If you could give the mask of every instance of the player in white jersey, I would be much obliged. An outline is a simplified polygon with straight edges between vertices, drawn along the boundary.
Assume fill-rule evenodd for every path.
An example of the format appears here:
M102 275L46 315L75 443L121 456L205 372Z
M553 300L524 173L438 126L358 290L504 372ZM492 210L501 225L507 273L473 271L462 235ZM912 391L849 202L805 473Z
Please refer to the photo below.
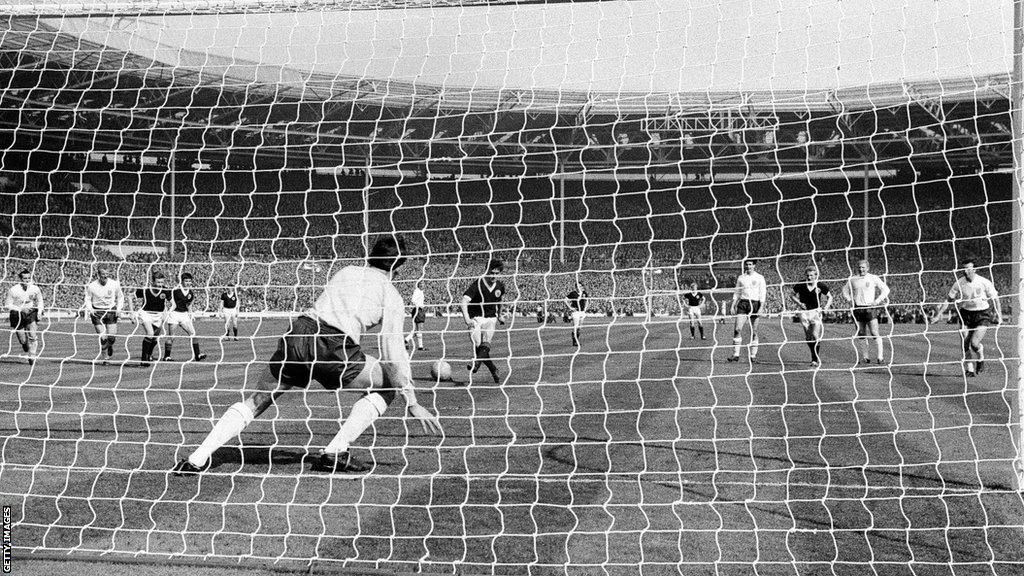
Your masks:
M767 295L767 288L765 278L756 271L756 260L746 260L743 265L744 271L737 277L736 286L730 306L730 314L735 314L733 345L733 355L728 358L728 362L738 362L742 342L742 332L745 325L749 322L751 335L750 340L749 358L751 362L755 362L758 351L759 341L757 330L757 322L759 314Z
M32 281L32 276L30 271L26 269L19 273L19 282L13 285L8 291L6 302L6 306L9 311L11 330L15 332L27 360L30 365L34 362L37 350L37 340L38 322L43 313L43 299L41 291Z
M97 272L97 278L86 286L85 293L84 309L99 337L100 355L106 364L113 356L113 349L118 331L118 316L124 306L124 295L119 280L110 277L110 271L108 267L102 265ZM134 318L130 319L134 323Z
M413 328L411 332L406 336L405 341L411 350L415 339L416 346L418 350L425 350L423 338L422 327L425 322L426 316L425 295L421 287L421 282L417 281L414 288L410 303L412 308Z
M879 324L878 320L885 311L883 306L889 294L890 290L884 281L876 275L870 273L870 265L867 260L859 260L857 274L853 275L844 286L842 292L844 298L851 302L853 306L852 312L857 328L857 332L854 338L859 338L862 345L862 363L870 363L868 344L868 337L874 338L876 345L876 357L879 364L883 363L884 359L883 341L879 333Z
M947 301L942 303L936 311L930 322L935 323L942 317L950 303L955 303L961 326L966 377L972 377L984 370L984 351L983 340L989 326L1001 324L1002 318L998 294L992 282L976 273L974 260L969 258L962 262L963 276L957 280L947 294ZM972 353L977 357L972 359Z
M176 476L197 474L208 468L214 451L239 434L250 422L261 414L285 391L305 388L315 379L327 390L358 389L366 391L355 403L336 435L313 462L313 470L329 472L358 472L367 470L368 466L349 455L349 446L381 416L399 393L405 398L408 413L420 422L425 432L439 434L441 429L438 417L417 402L411 375L410 359L404 344L404 302L391 281L393 274L405 261L405 244L403 238L388 236L376 241L365 266L347 266L333 276L310 310L292 320L290 331L282 337L269 363L269 374L245 400L230 406L202 443L189 457L178 462L173 471ZM361 335L380 323L380 360L363 353L360 346Z

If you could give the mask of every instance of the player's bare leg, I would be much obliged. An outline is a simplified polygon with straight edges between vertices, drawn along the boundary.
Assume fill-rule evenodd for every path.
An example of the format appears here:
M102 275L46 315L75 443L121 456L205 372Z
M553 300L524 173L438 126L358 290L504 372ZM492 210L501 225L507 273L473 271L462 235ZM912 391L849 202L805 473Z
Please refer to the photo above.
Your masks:
M733 355L727 360L731 362L739 362L739 355L742 344L742 339L743 329L747 323L748 318L746 315L737 313L734 324L733 347Z
M467 365L467 369L472 373L475 373L480 369L481 363L479 356L480 347L482 343L482 333L480 323L474 320L469 334L474 352L474 360Z
M185 459L179 461L173 470L174 475L179 476L193 475L208 469L212 453L237 436L257 417L273 404L278 397L291 388L280 383L268 371L258 382L255 390L244 400L231 405L220 418L198 448Z
M193 353L193 361L201 361L207 358L205 354L201 353L199 345L196 338L196 331L194 327L191 323L183 323L181 326L183 331L189 336L189 340Z
M984 351L983 340L987 332L987 326L982 325L974 329L970 341L970 347L976 357L976 373L979 374L983 372L984 368Z
M756 317L751 317L750 322L750 330L751 334L749 352L749 358L750 362L756 361L759 349L759 338L757 330L758 318Z
M173 359L172 355L173 345L174 324L167 322L165 328L166 336L164 340L164 352L162 360L165 361L172 361Z
M856 321L857 331L854 340L860 343L859 349L855 342L855 351L858 355L861 363L870 363L870 358L868 350L868 338L870 333L868 324L860 321Z
M883 341L880 334L879 327L879 321L876 319L872 319L867 325L869 336L874 339L876 350L876 358L878 363L882 364L884 360ZM865 358L867 358L867 351L865 348Z

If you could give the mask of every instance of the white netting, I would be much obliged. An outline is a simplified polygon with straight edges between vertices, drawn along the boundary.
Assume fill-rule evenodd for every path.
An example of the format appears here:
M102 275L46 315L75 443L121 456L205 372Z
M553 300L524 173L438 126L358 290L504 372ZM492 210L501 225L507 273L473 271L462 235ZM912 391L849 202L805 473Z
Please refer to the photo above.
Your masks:
M985 373L967 380L956 325L923 323L945 297L967 255L1010 298L1014 208L1010 111L1011 7L911 0L891 6L775 5L727 0L699 7L656 2L184 2L32 3L0 8L0 190L4 291L28 268L45 295L36 363L28 365L12 331L0 367L0 499L13 507L15 562L54 553L170 561L466 573L759 574L1011 573L1021 561L1024 503L1013 487L1017 316L987 331ZM261 374L289 318L309 306L334 271L362 260L373 237L400 231L417 254L396 280L405 298L420 280L429 312L413 367L422 403L442 414L443 438L425 437L397 402L353 448L375 468L361 476L312 474L307 457L331 439L356 393L292 392L213 457L213 468L197 479L166 474ZM113 361L103 365L93 325L81 312L84 286L106 265L131 297L152 272L195 275L198 339L208 360L137 366L144 333L122 317ZM492 352L506 381L458 387L432 381L428 367L444 358L463 382L472 350L456 303L490 257L504 258L511 321L498 329ZM859 365L849 308L840 291L863 256L893 289L881 329L887 365ZM732 363L732 295L741 262L754 258L768 283L757 363ZM812 261L837 298L826 319L821 368L813 369L788 295ZM565 297L578 279L591 300L577 349ZM233 283L240 297L239 341L224 336L220 295ZM691 331L683 294L693 282L705 296L701 332ZM178 331L175 357L188 357L187 340Z

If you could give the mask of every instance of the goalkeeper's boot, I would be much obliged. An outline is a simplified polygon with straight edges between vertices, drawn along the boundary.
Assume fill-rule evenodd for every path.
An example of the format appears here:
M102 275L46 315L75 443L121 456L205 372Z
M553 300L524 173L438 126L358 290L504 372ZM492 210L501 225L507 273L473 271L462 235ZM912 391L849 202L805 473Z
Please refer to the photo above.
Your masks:
M729 362L738 362L740 357L735 355L730 357L726 360Z
M981 374L984 370L984 362L983 360L980 360L976 361L976 372L977 374Z
M368 471L371 467L369 464L353 457L348 451L337 453L329 453L321 452L313 462L311 466L311 471L332 473L347 472L363 472Z
M209 459L203 467L195 467L187 458L179 461L172 470L172 474L179 477L186 476L195 476L209 469L210 465Z

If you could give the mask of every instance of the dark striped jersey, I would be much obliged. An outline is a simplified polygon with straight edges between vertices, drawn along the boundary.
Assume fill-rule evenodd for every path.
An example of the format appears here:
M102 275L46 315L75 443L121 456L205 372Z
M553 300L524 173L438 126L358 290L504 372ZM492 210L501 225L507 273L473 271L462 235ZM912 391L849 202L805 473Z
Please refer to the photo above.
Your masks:
M175 288L172 293L175 312L187 312L194 299L194 293L190 288L187 293L181 288Z
M567 296L570 308L575 311L584 311L586 310L588 295L587 291L583 288L582 294L575 290L571 291Z
M698 292L688 292L683 295L686 302L687 306L692 307L697 307L701 306L705 299L705 297L702 293Z
M136 290L135 297L143 300L141 310L148 312L163 312L165 309L165 303L171 299L170 289L162 288L149 287L151 288L140 288Z
M236 293L230 295L226 293L222 293L220 298L222 302L224 309L233 309L237 307L238 298Z
M820 282L813 286L809 285L805 282L793 285L793 291L797 296L800 302L804 305L807 310L812 310L820 308L827 300L826 296L830 290L826 285Z
M469 297L468 310L471 318L483 317L488 318L496 318L500 311L502 298L505 292L505 285L497 279L490 286L485 279L481 277L474 281L465 292L464 296Z

